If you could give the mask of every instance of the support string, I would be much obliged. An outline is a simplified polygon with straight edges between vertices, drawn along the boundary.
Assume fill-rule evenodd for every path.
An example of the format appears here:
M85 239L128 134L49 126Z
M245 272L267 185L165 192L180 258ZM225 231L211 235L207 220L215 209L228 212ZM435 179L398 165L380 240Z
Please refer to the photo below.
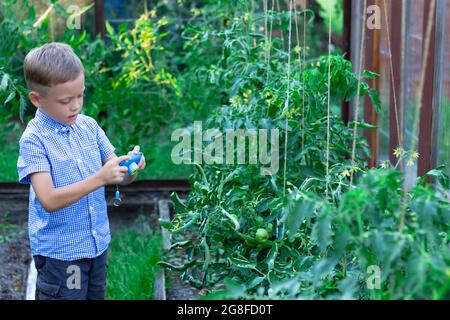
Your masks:
M327 93L328 97L327 102L327 130L326 153L326 174L325 181L326 179L325 196L326 200L328 200L329 177L329 159L330 137L330 112L331 100L330 102L331 94L331 31L332 9L330 4L329 7L329 13L328 36L328 82Z
M292 0L290 0L289 15L289 27L288 50L288 57L287 84L287 88L285 104L284 113L285 111L285 143L284 164L283 187L283 196L286 192L286 184L287 162L287 156L288 134L288 113L289 109L290 87L291 63L291 45L292 23Z
M359 66L358 78L358 82L355 106L354 115L354 125L353 132L352 151L351 161L350 180L350 188L353 184L354 171L355 163L356 141L357 129L357 125L359 113L360 97L361 81L361 77L363 68L364 58L365 60L364 53L365 40L366 28L366 16L367 0L364 0L363 9L363 16L362 29L360 43Z

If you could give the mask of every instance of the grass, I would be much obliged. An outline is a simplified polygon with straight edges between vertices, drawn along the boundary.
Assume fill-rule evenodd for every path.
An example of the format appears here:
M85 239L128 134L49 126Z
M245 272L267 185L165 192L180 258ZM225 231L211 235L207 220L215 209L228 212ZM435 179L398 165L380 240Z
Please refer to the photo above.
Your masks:
M161 247L161 236L153 232L148 224L144 223L137 229L123 229L114 234L110 245L109 260L109 265L107 278L106 299L115 300L148 300L154 298L154 283L155 275L158 269L156 263L161 260L162 256Z
M3 243L5 243L11 241L14 237L14 235L18 232L19 226L15 224L10 224L0 223L0 244Z
M21 237L26 233L26 229L21 228L20 226L15 223L11 223L11 213L9 212L5 212L7 213L0 214L0 244L9 242L12 240L17 239Z

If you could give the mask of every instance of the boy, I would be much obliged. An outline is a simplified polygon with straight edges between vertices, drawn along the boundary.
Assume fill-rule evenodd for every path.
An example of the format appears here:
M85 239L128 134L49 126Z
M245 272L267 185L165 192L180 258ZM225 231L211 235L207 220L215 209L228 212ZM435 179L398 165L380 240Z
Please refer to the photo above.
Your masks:
M84 70L81 62L70 46L60 43L51 43L31 50L27 55L24 62L24 74L27 85L30 90L29 99L37 109L35 118L30 121L20 140L20 152L17 165L20 183L31 184L29 200L29 220L28 224L31 249L38 274L36 288L36 299L104 299L107 268L107 250L110 239L110 234L104 190L105 185L115 184L126 185L132 182L136 177L127 175L127 168L119 165L122 160L129 160L128 156L116 156L114 148L103 131L93 118L80 114L83 104L84 80ZM141 171L145 168L145 157L138 165ZM139 153L139 145L132 152Z

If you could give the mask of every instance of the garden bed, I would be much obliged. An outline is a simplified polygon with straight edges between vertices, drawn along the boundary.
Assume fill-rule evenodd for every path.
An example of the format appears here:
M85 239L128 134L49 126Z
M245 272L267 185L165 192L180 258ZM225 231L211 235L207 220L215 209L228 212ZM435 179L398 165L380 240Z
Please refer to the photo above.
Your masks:
M166 289L166 300L190 300L194 299L199 296L199 290L196 289L184 283L180 278L179 274L169 272L166 276L168 286Z
M27 222L28 192L24 193L18 193L13 196L2 196L0 203L0 250L0 293L0 300L18 300L25 299L27 277L31 261L31 256L28 237ZM123 206L115 207L108 203L108 211L112 238L120 231L127 228L133 229L139 223L145 221L153 231L160 229L156 206L159 199L165 199L169 198L169 192L128 192L124 190L123 195ZM167 283L172 285L167 294L167 299L186 299L194 295L189 288L182 284L176 276L170 275ZM113 199L107 193L107 200ZM136 219L141 215L140 221Z
M26 230L27 226L27 222L24 215L3 214L0 218L0 271L0 300L23 299L25 294L25 285L27 277L28 267L31 260L29 244L28 238ZM5 206L0 204L0 212L5 212Z
M179 273L161 268L156 278L156 290L155 294L158 299L167 300L187 300L194 299L200 295L199 290L196 289L183 282ZM163 258L166 262L168 259L171 263L178 264L182 261L183 257L179 255L168 254L172 244L172 236L167 230L161 227L162 241L162 246L164 253ZM161 220L173 219L174 215L174 208L171 203L165 200L160 200L158 203L159 216Z

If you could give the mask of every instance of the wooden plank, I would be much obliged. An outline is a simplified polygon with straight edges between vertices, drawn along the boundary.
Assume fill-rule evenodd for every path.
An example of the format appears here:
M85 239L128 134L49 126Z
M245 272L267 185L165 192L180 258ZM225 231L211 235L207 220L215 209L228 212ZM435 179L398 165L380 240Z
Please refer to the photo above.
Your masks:
M155 300L167 300L165 286L166 286L165 281L165 273L163 268L156 273L155 280L155 285L154 292Z
M31 259L27 276L25 294L25 300L35 300L36 296L36 289L37 273L37 269L36 269L33 257L31 257Z
M102 39L105 39L106 31L105 25L104 8L104 0L94 0L94 16L95 22L94 20L95 31L95 35L100 34Z
M423 24L423 47L426 41L425 36L428 23L432 23L432 29L430 41L430 46L427 61L427 66L425 72L425 83L421 105L419 132L419 152L420 156L418 160L418 170L417 172L418 176L422 176L436 165L432 163L432 145L436 143L432 141L433 123L433 116L434 112L433 107L434 80L435 42L435 27L436 9L432 21L428 21L427 19L431 3L430 1L425 1L424 7Z
M440 130L446 130L446 128L441 127L440 118L442 105L443 91L444 87L450 88L449 83L445 83L444 75L448 74L448 67L441 67L441 65L445 65L445 57L448 57L448 53L445 52L445 44L446 37L445 32L446 22L450 24L450 20L447 22L445 18L450 17L450 6L447 7L447 0L437 0L436 14L435 53L436 51L434 66L434 76L433 123L432 130L431 163L433 167L439 164L439 152L441 151L439 148L440 139L439 134Z
M155 283L154 294L156 300L167 300L166 292L165 277L165 272L163 267L156 274L155 279ZM158 203L159 214L161 219L170 221L170 214L168 200L159 200ZM161 228L163 247L164 254L170 249L171 243L171 235L169 231L162 227Z
M121 191L130 193L135 192L161 192L165 191L170 192L190 192L190 185L188 180L177 179L179 180L139 180L135 181L131 184L126 186L120 186ZM30 184L21 184L17 182L0 182L0 195L9 195L20 194L28 196L28 192L30 188ZM114 193L116 190L116 186L111 185L105 187L107 193Z
M343 32L343 51L347 60L351 61L352 58L351 53L351 38L352 32L351 34L352 20L352 0L343 0L344 22L343 20L344 25ZM350 117L350 102L343 102L341 110L341 115L343 122L347 125L349 121Z
M158 205L160 217L161 219L169 221L171 220L169 212L169 204L168 200L163 199L158 201ZM172 236L170 232L166 229L162 227L162 232L163 248L166 252L167 251L169 250L171 246Z

